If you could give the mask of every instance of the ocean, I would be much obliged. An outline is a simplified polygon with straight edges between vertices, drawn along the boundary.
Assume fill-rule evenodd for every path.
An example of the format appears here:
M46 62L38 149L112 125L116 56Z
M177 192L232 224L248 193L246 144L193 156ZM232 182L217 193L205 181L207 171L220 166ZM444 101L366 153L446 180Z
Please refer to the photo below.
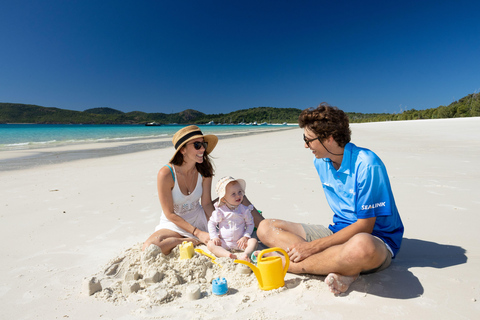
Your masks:
M172 141L173 134L185 125L146 126L142 125L54 125L32 124L0 124L0 171L16 170L34 167L41 165L60 163L82 159L103 157L154 149L172 147ZM215 134L221 139L272 131L298 128L298 125L198 125L204 134ZM66 146L70 148L60 148Z
M103 142L129 141L164 138L172 137L174 133L185 125L169 125L155 126L133 125L76 125L60 124L56 125L44 124L0 124L0 151L7 150L33 149L76 144ZM245 134L272 129L279 129L289 127L285 125L200 125L199 126L204 134L228 135L237 134Z

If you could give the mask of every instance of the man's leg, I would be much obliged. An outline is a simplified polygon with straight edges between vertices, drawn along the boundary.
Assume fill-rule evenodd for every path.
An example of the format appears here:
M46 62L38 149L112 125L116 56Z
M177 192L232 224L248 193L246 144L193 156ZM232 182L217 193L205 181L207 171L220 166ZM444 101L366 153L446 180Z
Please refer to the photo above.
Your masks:
M300 242L304 242L306 237L304 228L301 224L277 219L266 219L262 220L257 230L257 235L259 239L264 244L269 247L279 247L285 250L287 249L289 245Z
M313 255L297 263L290 263L289 272L296 273L306 273L322 275L327 275L325 281L329 286L331 291L336 294L345 292L353 281L355 281L360 272L373 269L381 265L385 260L388 253L387 249L382 241L367 233L361 233L356 235L344 244L331 247L319 253Z
M305 273L323 275L327 275L325 281L333 293L338 294L347 291L349 287L357 278L360 272L373 269L379 267L385 260L389 253L383 241L367 233L361 233L356 235L344 244L331 247L319 253L313 255L297 263L291 261L289 267L288 271L296 274ZM280 247L286 250L290 244L306 241L306 236L304 228L301 224L275 219L267 219L262 221L257 232L261 241L270 247Z

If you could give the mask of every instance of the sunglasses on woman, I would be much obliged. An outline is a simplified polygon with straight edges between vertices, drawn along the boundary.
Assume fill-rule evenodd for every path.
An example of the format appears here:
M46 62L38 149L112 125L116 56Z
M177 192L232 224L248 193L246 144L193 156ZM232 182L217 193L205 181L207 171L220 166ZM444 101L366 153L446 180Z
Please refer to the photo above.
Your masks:
M194 147L196 150L200 150L202 147L203 146L205 150L206 150L208 146L208 142L202 142L196 141L192 143Z

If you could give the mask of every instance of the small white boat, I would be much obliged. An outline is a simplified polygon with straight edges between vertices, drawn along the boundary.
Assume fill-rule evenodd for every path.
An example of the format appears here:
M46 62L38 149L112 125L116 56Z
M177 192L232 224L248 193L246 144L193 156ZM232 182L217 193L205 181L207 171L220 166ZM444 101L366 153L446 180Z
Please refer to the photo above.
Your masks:
M161 126L161 124L154 122L149 122L144 124L146 125L144 126Z

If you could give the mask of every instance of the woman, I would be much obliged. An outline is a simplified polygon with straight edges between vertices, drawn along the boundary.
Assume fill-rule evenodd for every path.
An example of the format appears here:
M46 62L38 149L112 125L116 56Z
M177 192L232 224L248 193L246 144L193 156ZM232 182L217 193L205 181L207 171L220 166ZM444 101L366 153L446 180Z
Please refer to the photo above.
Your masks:
M142 250L153 244L159 246L163 254L169 254L173 248L185 241L190 241L195 245L202 243L207 244L210 239L208 232L208 221L214 209L211 197L211 188L214 171L209 155L216 146L218 139L215 135L203 135L201 131L197 126L191 125L181 129L174 134L172 141L175 148L175 152L170 162L159 170L157 177L157 186L159 199L162 207L162 213L159 225L155 228L155 232L144 242ZM252 212L256 227L263 218L255 208ZM244 195L243 204L247 206L252 204Z
M172 142L175 148L175 152L170 162L159 170L157 177L157 184L158 194L162 209L162 213L159 225L155 228L155 232L151 235L143 245L142 251L151 244L159 246L164 254L169 254L173 248L185 241L191 241L195 245L209 242L208 226L207 222L214 209L211 198L211 187L214 170L209 155L216 146L218 139L215 135L203 135L200 129L193 125L182 128L174 134Z

